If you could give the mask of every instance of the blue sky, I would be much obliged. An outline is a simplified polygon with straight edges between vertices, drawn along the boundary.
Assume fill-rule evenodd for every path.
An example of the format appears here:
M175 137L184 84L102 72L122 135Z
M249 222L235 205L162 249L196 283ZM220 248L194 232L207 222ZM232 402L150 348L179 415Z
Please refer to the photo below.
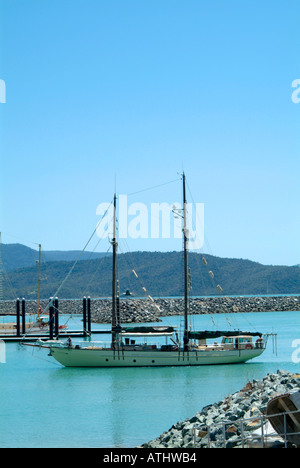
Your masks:
M0 0L0 78L6 82L6 104L0 104L1 200L0 229L4 243L20 242L32 246L40 242L45 250L82 249L99 219L96 213L97 204L111 200L116 185L118 194L139 193L128 199L130 203L176 202L181 200L181 185L178 174L184 168L193 200L205 205L205 252L224 257L246 258L266 264L300 264L299 159L300 105L292 102L292 81L300 78L299 55L299 1L263 0L242 1L166 0ZM181 250L181 241L177 239L149 239L128 239L129 250ZM161 187L145 192L139 191L156 185Z

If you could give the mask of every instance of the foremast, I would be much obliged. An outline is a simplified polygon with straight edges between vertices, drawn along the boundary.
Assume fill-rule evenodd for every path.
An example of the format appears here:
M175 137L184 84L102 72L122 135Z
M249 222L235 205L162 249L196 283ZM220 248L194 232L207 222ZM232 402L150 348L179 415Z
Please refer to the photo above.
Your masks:
M189 310L188 295L189 285L188 262L188 244L187 219L186 206L187 208L186 201L186 184L185 175L184 171L182 176L183 184L183 238L184 260L184 333L183 337L184 351L188 351L189 335L189 320L188 322L189 314Z
M119 319L119 315L117 309L117 251L118 243L117 245L116 222L116 202L117 198L115 193L114 195L113 210L113 237L111 242L113 249L113 257L112 280L112 331L111 336L112 334L112 340L111 345L112 349L116 349L116 344L118 340Z
M39 251L38 268L38 296L37 313L37 319L40 316L42 311L41 312L40 298L41 280L41 244L39 244Z

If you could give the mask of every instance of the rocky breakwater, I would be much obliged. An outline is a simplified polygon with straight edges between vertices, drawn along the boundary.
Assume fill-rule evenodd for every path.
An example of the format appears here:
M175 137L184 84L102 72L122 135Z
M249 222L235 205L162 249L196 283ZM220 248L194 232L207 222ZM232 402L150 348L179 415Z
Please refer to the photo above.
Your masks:
M254 380L246 384L244 388L221 401L207 406L190 418L176 423L172 427L157 438L147 443L143 444L142 448L240 448L252 439L252 444L256 443L260 444L259 437L253 438L255 432L261 425L262 416L266 413L267 403L276 396L296 390L300 390L300 375L280 370L275 374L269 374L261 380ZM282 440L277 437L272 446L279 448L283 446Z
M279 311L300 311L300 296L245 297L211 297L191 298L189 302L190 314L207 314L260 312ZM183 298L155 298L154 302L147 298L143 299L120 299L120 310L121 322L125 323L134 322L156 322L161 321L159 317L168 316L183 315L184 311L184 302ZM100 323L110 321L111 307L111 300L93 300L94 304L92 314L93 321Z
M158 306L148 299L135 299L120 299L120 314L122 323L137 323L160 322ZM91 319L93 323L111 323L112 299L91 299ZM83 314L83 300L71 299L73 300L59 300L58 305L59 314L72 315ZM0 315L14 315L16 312L16 301L2 301L0 307ZM26 314L37 315L37 301L25 301L26 309ZM42 309L45 310L50 301L42 299L41 304ZM45 315L49 313L48 308L46 309Z
M160 322L159 311L156 304L151 302L150 300L138 299L120 299L119 308L120 306L120 311L121 323L139 323ZM102 299L100 300L92 300L91 307L91 315L93 323L110 323L111 319L112 301L109 299Z
M190 314L207 314L260 312L279 311L300 311L300 296L255 296L251 297L240 296L236 297L212 297L190 298ZM161 321L159 317L166 316L183 315L184 311L184 302L182 298L156 298L153 303L150 298L120 298L120 310L121 322L126 323L157 322ZM110 299L91 299L91 314L93 323L109 323L111 320L111 315L112 303ZM82 314L82 299L67 300L59 299L59 312L63 314ZM0 301L0 315L15 314L16 308L15 301ZM26 301L26 312L32 314L37 312L37 301ZM49 301L44 300L40 302L44 309Z
M300 296L258 296L248 297L244 296L230 297L212 297L190 298L190 314L206 314L233 313L258 312L281 311L300 311ZM166 299L156 299L156 302L161 311L160 316L177 315L183 313L184 307L183 299L179 298L170 298Z

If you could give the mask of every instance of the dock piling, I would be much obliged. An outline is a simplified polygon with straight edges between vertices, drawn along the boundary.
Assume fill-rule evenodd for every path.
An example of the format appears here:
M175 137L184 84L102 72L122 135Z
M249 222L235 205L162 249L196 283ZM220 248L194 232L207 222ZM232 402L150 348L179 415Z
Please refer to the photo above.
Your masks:
M58 301L58 297L56 297L54 301L54 322L55 334L55 338L58 339L59 331L59 318Z
M53 302L53 298L50 298L49 315L49 339L52 340L53 340L53 328L54 322L53 324L54 318L54 311Z
M87 302L87 314L88 330L87 330L90 337L91 335L91 301L90 297L88 297Z
M85 296L83 299L83 334L86 338L87 334L87 300Z
M25 298L23 298L22 301L22 334L25 335L26 333L26 311Z
M17 298L16 305L16 336L19 337L21 336L20 331L20 300L21 299Z

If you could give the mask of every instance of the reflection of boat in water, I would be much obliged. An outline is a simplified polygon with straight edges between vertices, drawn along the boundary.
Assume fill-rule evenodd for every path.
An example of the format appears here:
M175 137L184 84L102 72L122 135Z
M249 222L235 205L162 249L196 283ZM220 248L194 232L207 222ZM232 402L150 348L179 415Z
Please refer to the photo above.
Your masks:
M114 198L114 226L112 243L113 249L113 272L111 342L105 347L102 343L74 345L70 342L66 344L58 343L49 345L50 353L58 362L67 367L134 367L147 366L151 367L164 366L197 366L202 365L242 363L261 355L265 349L268 336L258 332L222 331L191 331L189 320L190 316L188 295L190 290L190 270L188 266L188 233L186 213L187 206L185 192L185 176L183 173L183 207L180 211L183 222L184 264L184 326L180 337L175 328L155 326L151 327L122 327L118 304L117 283L117 255L116 222L116 194ZM208 344L205 340L210 339L214 340L221 337L221 343ZM145 342L140 344L135 341L141 337ZM154 336L156 340L155 344L148 343ZM257 342L252 341L254 336L258 337ZM163 345L163 340L167 341Z
M279 395L270 400L267 407L267 416L272 426L281 437L299 448L300 446L300 391L296 391L280 395Z

